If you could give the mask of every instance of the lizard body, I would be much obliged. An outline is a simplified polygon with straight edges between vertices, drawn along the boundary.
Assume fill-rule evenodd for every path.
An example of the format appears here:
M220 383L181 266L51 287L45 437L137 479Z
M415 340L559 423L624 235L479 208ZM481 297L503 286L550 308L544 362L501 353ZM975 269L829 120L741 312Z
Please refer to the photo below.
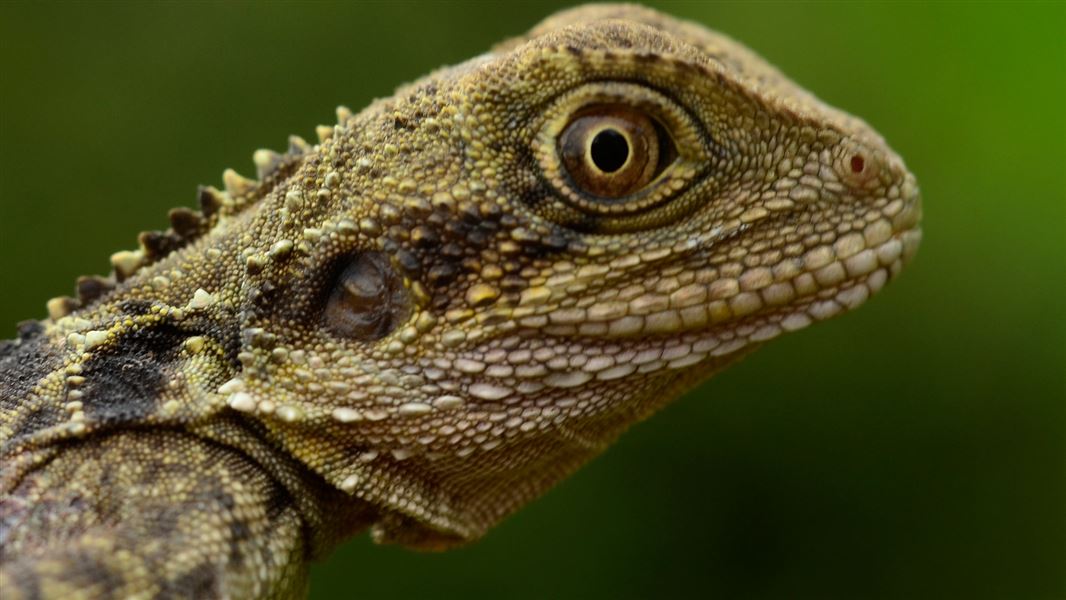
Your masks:
M920 243L920 198L914 178L879 136L860 120L823 104L742 46L720 34L635 6L594 6L565 11L483 56L440 70L355 114L338 108L338 125L319 128L319 144L293 138L287 153L256 152L257 181L226 171L223 190L201 189L201 210L175 209L168 231L142 233L138 250L115 253L112 276L79 279L79 299L52 299L47 320L21 324L18 339L0 346L0 575L5 597L288 597L306 590L306 562L368 528L377 540L436 550L475 539L606 448L618 434L770 339L859 306L900 270Z

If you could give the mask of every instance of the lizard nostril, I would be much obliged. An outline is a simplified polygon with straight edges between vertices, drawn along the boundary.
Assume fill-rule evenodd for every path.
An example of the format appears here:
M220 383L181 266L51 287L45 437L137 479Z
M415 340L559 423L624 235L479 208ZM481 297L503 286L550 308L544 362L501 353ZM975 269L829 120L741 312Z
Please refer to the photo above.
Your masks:
M856 154L851 157L850 162L850 166L853 173L857 174L861 174L865 168L865 161L864 157L860 154Z
M872 151L868 146L856 140L847 140L834 150L833 169L844 184L852 188L860 190L869 190L881 184L879 176L885 167L884 158L880 153Z

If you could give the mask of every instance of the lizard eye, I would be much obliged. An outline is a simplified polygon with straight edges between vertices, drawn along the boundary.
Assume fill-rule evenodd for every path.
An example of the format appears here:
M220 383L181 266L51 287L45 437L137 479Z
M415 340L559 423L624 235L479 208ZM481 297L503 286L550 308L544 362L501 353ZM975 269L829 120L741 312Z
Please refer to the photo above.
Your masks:
M391 266L387 257L379 253L370 252L357 255L344 267L336 278L326 304L324 318L327 328L340 336L368 341L377 340L387 335L406 320L410 314L410 301L401 277Z
M678 157L673 141L659 122L645 114L626 106L593 106L578 113L563 130L558 143L558 151L565 169L575 186L592 196L608 199L621 198L639 191L651 182Z
M697 121L675 101L648 87L628 82L599 82L581 86L560 97L544 112L542 124L533 142L533 150L543 178L555 192L554 196L535 203L534 209L555 222L586 231L614 232L653 227L677 218L692 208L693 202L674 203L712 164L708 135Z

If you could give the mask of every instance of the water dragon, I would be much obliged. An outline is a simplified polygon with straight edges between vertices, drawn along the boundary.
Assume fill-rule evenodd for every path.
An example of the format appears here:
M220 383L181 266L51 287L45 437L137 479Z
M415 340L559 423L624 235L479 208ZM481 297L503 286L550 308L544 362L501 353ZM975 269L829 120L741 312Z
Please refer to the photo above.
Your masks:
M608 447L619 434L771 339L858 307L900 272L920 244L921 194L899 156L863 121L824 104L739 43L705 28L635 6L601 5L566 10L482 55L409 84L356 114L340 107L336 125L318 127L315 145L293 136L286 152L256 151L254 180L226 170L223 189L200 188L198 209L171 210L169 229L141 233L138 248L113 254L111 275L80 278L76 297L51 299L46 320L22 322L16 339L0 344L0 584L4 598L293 597L307 593L307 563L358 533L416 548L441 549L472 541Z

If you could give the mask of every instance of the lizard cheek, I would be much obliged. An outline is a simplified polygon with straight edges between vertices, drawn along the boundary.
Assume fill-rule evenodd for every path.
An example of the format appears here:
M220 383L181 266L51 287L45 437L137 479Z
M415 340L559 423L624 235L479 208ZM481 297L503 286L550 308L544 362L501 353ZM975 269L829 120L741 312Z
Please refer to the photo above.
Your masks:
M380 253L369 252L356 255L344 266L335 279L327 300L323 316L325 327L335 334L344 337L364 341L378 340L388 335L409 317L411 310L409 296L398 273L393 269L387 257Z

